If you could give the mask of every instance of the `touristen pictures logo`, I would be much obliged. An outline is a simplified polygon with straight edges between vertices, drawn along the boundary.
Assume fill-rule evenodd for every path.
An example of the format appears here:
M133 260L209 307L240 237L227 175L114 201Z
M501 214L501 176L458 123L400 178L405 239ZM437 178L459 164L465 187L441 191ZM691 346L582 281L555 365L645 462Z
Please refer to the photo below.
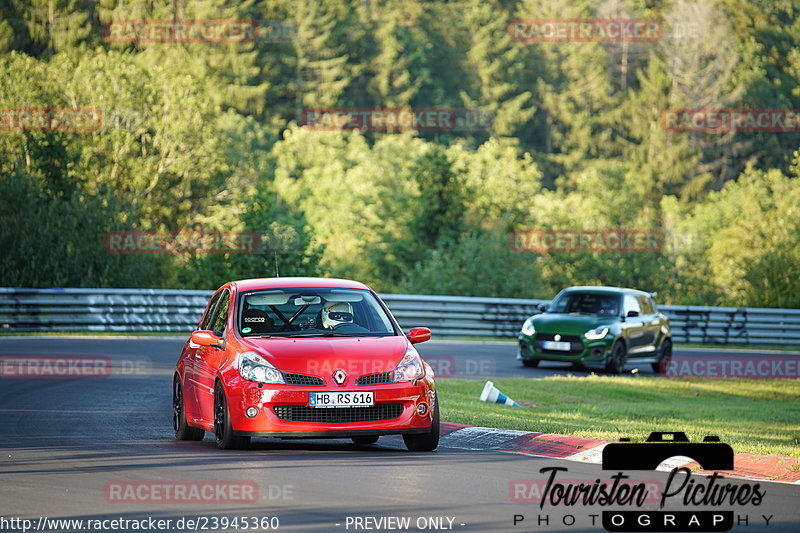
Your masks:
M509 497L513 502L534 504L538 508L535 517L519 512L513 516L514 526L545 527L559 526L584 531L598 526L609 532L722 532L730 530L736 524L756 525L756 521L769 527L774 515L750 515L751 510L762 504L767 493L762 484L742 480L730 481L719 472L734 469L734 453L732 448L715 436L707 436L698 442L691 442L683 432L652 432L644 442L633 442L628 438L602 447L602 470L616 473L587 480L571 478L567 467L547 466L539 469L544 478L536 480L515 480L509 487ZM635 479L630 472L649 472L671 462L681 464L670 470L665 481L649 479ZM549 509L559 508L562 514L550 514Z

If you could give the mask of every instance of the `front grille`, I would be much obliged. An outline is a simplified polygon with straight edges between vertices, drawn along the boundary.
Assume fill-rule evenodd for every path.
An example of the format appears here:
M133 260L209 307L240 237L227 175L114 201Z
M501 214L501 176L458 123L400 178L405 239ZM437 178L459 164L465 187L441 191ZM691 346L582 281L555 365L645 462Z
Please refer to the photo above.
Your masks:
M394 371L386 371L388 372L377 373L373 374L363 375L358 378L356 382L359 385L370 385L392 383L394 380Z
M541 333L537 333L534 337L534 347L537 352L549 354L574 355L578 355L582 353L584 349L583 342L579 336L569 335L561 335L560 342L570 342L570 349L569 351L542 349L542 341L554 341L555 334Z
M293 385L318 386L324 385L324 380L318 377L300 374L290 373L284 373L284 379L286 384Z
M277 417L284 421L299 422L340 423L350 423L397 419L403 412L403 404L379 404L368 407L336 408L315 408L307 406L275 406L274 411Z

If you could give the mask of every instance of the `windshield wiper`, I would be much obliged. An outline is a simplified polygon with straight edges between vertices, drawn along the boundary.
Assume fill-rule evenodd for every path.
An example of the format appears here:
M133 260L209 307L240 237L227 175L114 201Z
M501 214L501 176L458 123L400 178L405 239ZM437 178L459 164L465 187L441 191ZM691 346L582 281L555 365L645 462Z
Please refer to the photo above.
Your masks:
M354 337L365 336L364 334L356 333L327 332L320 332L318 333L303 333L290 336L293 337Z
M283 338L292 337L293 335L268 334L258 334L256 335L243 335L244 338Z
M369 333L365 334L357 333L349 333L331 332L327 332L322 334L322 336L329 337L365 337L382 336L380 335L374 335Z
M387 334L378 334L370 332L362 333L355 333L333 332L319 332L315 333L303 333L286 336L291 338L302 337L380 337L387 336Z

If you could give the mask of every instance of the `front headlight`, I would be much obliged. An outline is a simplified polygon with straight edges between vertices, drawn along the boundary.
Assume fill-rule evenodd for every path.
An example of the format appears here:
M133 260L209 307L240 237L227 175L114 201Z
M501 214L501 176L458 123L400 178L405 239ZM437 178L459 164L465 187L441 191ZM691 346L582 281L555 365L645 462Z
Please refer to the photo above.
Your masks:
M283 374L272 365L262 356L254 352L248 352L241 355L239 371L242 378L251 381L259 383L285 384Z
M526 319L522 327L521 333L527 336L531 336L535 334L535 328L533 324L533 317Z
M585 332L584 336L588 339L593 340L601 339L605 337L609 331L609 327L602 326L590 330Z
M417 380L424 376L424 370L422 362L416 350L412 348L406 351L406 353L394 371L394 382L400 382Z

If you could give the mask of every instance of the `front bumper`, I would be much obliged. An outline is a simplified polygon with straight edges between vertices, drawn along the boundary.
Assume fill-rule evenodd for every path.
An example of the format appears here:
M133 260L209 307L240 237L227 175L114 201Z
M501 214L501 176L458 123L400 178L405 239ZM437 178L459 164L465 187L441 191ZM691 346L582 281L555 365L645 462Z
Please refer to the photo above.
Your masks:
M414 383L410 382L372 385L334 387L330 386L305 386L264 384L261 388L255 383L240 379L235 380L226 390L232 426L235 434L243 436L298 438L343 438L357 436L373 436L429 432L432 424L435 398L433 380L426 376ZM280 417L275 408L296 406L304 410L309 406L309 392L342 391L347 390L374 391L375 406L395 404L400 415L389 419L363 421L334 421L318 422L287 420ZM250 407L257 407L258 413L253 417L247 417L244 412ZM417 408L423 402L427 407L425 415L418 414ZM360 408L336 408L336 411L348 411Z
M409 429L400 429L389 431L379 430L313 431L234 431L235 436L252 437L266 437L292 439L311 438L321 439L326 438L348 438L361 436L365 437L391 435L422 434L430 432L430 427L425 428Z
M574 350L565 353L556 351L537 349L537 344L532 336L519 334L518 341L517 360L531 359L557 361L589 363L596 362L602 362L607 358L610 353L613 342L613 338L607 337L603 339L594 340L590 340L583 338L580 342L582 348L579 350Z

